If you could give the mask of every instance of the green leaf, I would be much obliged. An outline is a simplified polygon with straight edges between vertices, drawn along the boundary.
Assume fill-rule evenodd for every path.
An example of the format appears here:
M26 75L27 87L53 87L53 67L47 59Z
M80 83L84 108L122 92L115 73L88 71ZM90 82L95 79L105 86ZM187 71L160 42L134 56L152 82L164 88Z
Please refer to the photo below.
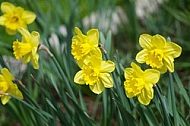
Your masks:
M178 86L180 92L183 96L185 100L186 101L188 106L190 107L190 96L188 96L188 94L183 85L179 77L175 71L173 74L173 75L176 82Z
M174 124L176 126L178 126L177 113L176 104L175 97L174 86L173 77L171 73L169 73L169 86L171 93L172 109L173 110Z
M156 120L155 113L153 113L151 109L147 106L146 107L142 105L141 104L142 112L145 116L145 117L148 122L150 126L154 126L152 125L156 126L160 126L159 125L157 118ZM143 121L143 120L142 119L142 121Z
M15 97L15 96L10 94L11 97L19 101L32 110L37 114L45 121L47 121L47 118L53 118L50 114L40 109L35 107L36 106L32 106L28 103L19 98Z
M76 117L80 117L79 118L77 118L81 120L79 122L83 121L81 122L84 123L85 126L92 126L99 125L89 117L86 112L84 112L81 108L71 97L71 95L70 97L68 93L67 95L70 99L73 104L74 110L76 114L75 118ZM75 125L79 125L81 124L77 124Z

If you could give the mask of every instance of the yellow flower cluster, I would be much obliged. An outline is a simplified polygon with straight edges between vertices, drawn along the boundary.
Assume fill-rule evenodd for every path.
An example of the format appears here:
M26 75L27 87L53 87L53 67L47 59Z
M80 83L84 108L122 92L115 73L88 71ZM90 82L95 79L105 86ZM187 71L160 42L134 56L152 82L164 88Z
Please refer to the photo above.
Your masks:
M139 52L136 56L136 61L139 63L145 63L151 67L150 69L142 70L138 65L133 62L131 64L131 68L126 68L124 71L124 76L126 80L124 82L124 87L126 94L127 98L137 97L137 98L141 104L148 105L153 97L154 93L153 86L158 82L160 77L160 73L164 73L168 70L170 72L174 72L174 58L181 56L182 48L173 42L167 42L165 38L158 34L153 36L146 34L142 34L139 39L139 43L143 50ZM98 29L90 29L85 36L79 28L75 27L75 31L76 35L73 35L71 49L72 47L71 53L76 61L81 70L77 72L74 78L74 82L80 84L84 84L89 85L90 90L95 93L99 94L103 92L104 88L112 88L114 84L110 73L115 70L115 63L109 60L105 61L102 57L102 53L99 47L99 33ZM2 2L1 6L1 10L4 14L0 18L0 25L5 26L8 34L14 34L18 31L22 36L22 40L21 42L17 40L13 42L13 53L17 59L21 59L25 64L31 61L34 68L37 69L39 68L38 62L39 56L37 52L40 41L40 35L38 32L34 31L30 33L27 29L27 24L31 23L35 20L36 16L33 12L27 11L20 7L16 7L12 4L7 2ZM5 67L1 71L2 75L0 75L0 95L2 103L5 104L9 101L10 97L9 94L12 94L20 98L23 98L22 94L19 90L16 84L12 82L14 78Z
M72 50L71 52L78 64L81 69L79 72L77 72L74 78L74 82L80 84L84 84L89 85L90 88L94 93L99 94L102 92L103 92L104 88L109 88L113 87L113 80L110 74L115 68L115 63L109 60L107 61L103 61L101 51L98 46L99 38L99 33L97 29L92 29L87 32L87 35L83 35L81 31L76 27L75 26L75 31L76 35L72 37Z
M145 104L143 105L148 105L153 97L154 93L153 86L159 81L160 77L160 73L164 73L168 70L173 73L174 69L174 58L179 57L182 51L181 47L176 44L172 42L166 42L165 38L160 35L153 36L146 34L142 34L139 39L139 43L143 50L139 52L136 56L136 61L140 63L145 63L153 68L147 69L143 71L138 65L133 62L131 64L131 68L126 68L124 71L124 76L126 80L124 82L124 87L127 97L131 98L136 96L140 103ZM76 26L75 31L76 35L72 39L72 48L71 52L76 60L78 65L82 69L77 72L74 78L74 82L80 84L84 84L89 85L90 88L94 93L99 94L103 91L104 88L109 88L113 87L113 82L112 78L110 74L115 68L115 64L111 61L102 61L102 54L100 49L98 46L99 34L97 29L92 29L87 32L87 35L83 35L81 31Z
M36 16L33 12L24 10L22 7L17 7L12 4L8 2L2 2L1 6L1 10L4 14L1 16L0 17L0 25L2 25L6 27L6 29L7 33L11 35L17 33L17 30L22 36L22 42L20 42L17 40L13 42L13 49L14 53L13 54L15 55L16 59L22 59L25 64L29 62L30 61L32 61L33 67L36 69L40 68L39 67L38 62L39 56L37 53L38 45L39 47L40 36L38 32L34 31L31 34L27 29L27 24L30 24L35 20Z
M15 55L16 59L22 59L25 64L31 61L34 68L37 69L39 68L38 62L39 56L37 53L38 48L40 40L40 36L38 32L34 31L31 34L27 29L27 24L30 24L35 20L36 16L33 12L27 11L25 10L21 7L17 7L12 4L8 2L2 2L1 5L1 10L3 14L0 18L0 25L5 26L6 28L6 32L11 35L12 35L18 32L22 35L22 43L17 40L13 42L13 54ZM2 104L6 104L9 100L11 98L9 94L17 96L17 97L22 99L23 97L17 86L17 85L12 82L14 78L8 70L7 68L3 68L1 71L2 75L0 75L0 95L2 103Z
M137 96L139 102L145 105L148 105L153 97L153 86L158 82L160 75L160 73L165 73L168 69L170 73L171 72L174 72L174 58L179 57L182 51L181 47L176 44L172 42L166 42L165 38L158 34L153 36L146 34L142 34L139 39L139 43L143 50L139 52L136 56L136 61L140 63L145 63L150 66L154 69L148 69L144 71L140 70L142 69L134 63L131 63L132 68L126 68L124 72L126 81L125 80L124 85L127 97L131 98Z

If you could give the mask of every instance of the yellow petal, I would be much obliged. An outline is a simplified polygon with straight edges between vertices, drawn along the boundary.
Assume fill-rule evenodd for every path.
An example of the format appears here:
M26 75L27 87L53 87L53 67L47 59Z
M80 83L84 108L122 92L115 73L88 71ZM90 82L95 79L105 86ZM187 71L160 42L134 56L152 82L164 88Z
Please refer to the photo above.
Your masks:
M146 85L145 88L146 94L149 99L153 99L154 93L153 86L151 85Z
M77 60L77 63L80 69L81 67L81 69L87 64L84 64L84 60L82 58L81 60Z
M140 93L137 97L140 103L146 105L148 105L153 97L153 88L149 86L145 88L141 91L141 95Z
M103 92L104 88L104 85L100 82L98 82L93 85L89 85L90 88L92 92L97 93L95 94L99 94Z
M165 56L164 59L164 64L168 69L170 72L174 72L174 59L170 56Z
M99 76L100 83L102 83L103 84L105 88L109 88L113 87L113 82L112 78L109 73L100 73Z
M23 63L26 64L31 60L31 54L29 52L28 54L24 55L22 59Z
M22 94L18 88L16 84L12 83L8 91L6 92L13 95L21 99L23 99L23 95Z
M5 25L6 19L4 16L0 16L0 25Z
M85 82L83 78L82 71L81 69L79 72L77 72L74 78L74 82L78 84L85 84Z
M97 29L92 29L88 31L87 34L89 41L90 44L98 47L99 35L99 33Z
M9 96L3 95L5 96L1 96L1 101L4 106L8 101L9 101L11 97Z
M152 40L152 45L158 49L163 49L165 47L166 43L166 39L162 36L158 34L153 36L151 42Z
M156 70L159 70L161 74L165 74L163 73L167 72L167 68L165 64L160 68Z
M144 63L145 61L145 56L147 56L148 52L148 50L147 49L143 49L143 50L139 52L136 56L136 61L140 63Z
M74 30L76 34L74 37L73 35L72 42L76 42L85 43L87 42L85 41L87 38L87 36L83 35L83 34L79 28L77 27L76 26Z
M125 92L127 97L130 98L131 98L137 95L133 94L135 93L128 91L125 87Z
M96 68L100 68L101 67L102 59L102 58L95 56L97 55L91 55L93 56L88 56L85 60L86 63L84 64L89 64L94 67Z
M156 84L159 80L160 76L160 72L158 70L152 69L146 69L144 73L144 74L143 78L146 84Z
M38 47L40 40L40 34L38 32L34 31L31 33L31 38L32 38L31 42L32 40L32 45L36 47Z
M11 74L7 68L3 68L1 71L2 74L6 80L7 81L11 81L11 83L14 78L12 74Z
M12 4L8 2L2 2L1 7L1 11L4 13L13 13L13 11L15 8L16 7Z
M113 62L109 60L107 61L102 61L101 65L101 69L100 72L105 73L109 73L113 71L114 71L115 67L115 66L114 62Z
M39 67L38 61L39 57L40 56L36 53L33 57L32 55L31 62L32 60L32 64L34 68L34 69L38 69Z
M6 32L10 35L13 35L17 33L17 30L13 30L8 28L6 28Z
M78 27L74 27L76 28L74 29L76 34L80 36L84 36L83 35L81 31Z
M180 46L172 42L168 42L167 41L166 46L164 51L165 55L169 55L173 57L174 58L179 57L181 55L182 49Z
M134 73L134 69L130 68L126 68L124 71L124 75L125 79L129 76Z
M27 43L31 40L31 36L29 32L29 31L24 28L20 27L19 29L18 27L18 31L22 36L23 42L26 43L27 41Z
M99 48L97 47L93 47L95 48L91 49L90 55L94 55L99 58L102 59L102 54Z
M135 72L137 77L142 76L144 73L140 67L133 62L132 61L131 65L134 70L134 72Z
M36 16L33 12L29 11L24 11L22 17L23 20L28 24L32 23L35 19L36 17Z
M6 82L6 80L4 80L4 76L3 78L1 74L0 76L0 91L6 93L6 92L9 88L9 83Z
M140 46L145 49L151 49L152 47L151 41L152 37L151 35L147 34L142 34L141 36L140 34L139 42Z

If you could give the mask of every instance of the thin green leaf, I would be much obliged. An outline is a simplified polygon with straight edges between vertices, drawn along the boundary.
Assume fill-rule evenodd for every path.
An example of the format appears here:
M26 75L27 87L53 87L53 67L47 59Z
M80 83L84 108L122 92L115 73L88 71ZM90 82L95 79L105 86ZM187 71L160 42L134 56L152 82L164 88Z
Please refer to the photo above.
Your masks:
M175 96L174 88L173 77L171 73L169 73L169 86L171 93L172 109L173 110L174 124L176 126L178 126L177 113L176 105Z
M182 94L189 107L190 107L190 97L189 99L190 95L189 97L188 94L183 85L179 77L175 71L173 74L173 75L176 82L179 88L180 93Z
M148 122L150 126L154 126L152 125L156 126L159 126L158 120L156 119L155 115L148 106L146 107L142 105L141 104L142 112L145 116L145 117ZM143 121L143 120L142 119L142 121Z

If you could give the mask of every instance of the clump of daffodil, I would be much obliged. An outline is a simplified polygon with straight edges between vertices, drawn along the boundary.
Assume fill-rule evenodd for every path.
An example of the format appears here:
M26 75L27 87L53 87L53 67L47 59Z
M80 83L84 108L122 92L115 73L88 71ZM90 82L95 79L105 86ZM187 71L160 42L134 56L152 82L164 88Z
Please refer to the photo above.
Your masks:
M87 32L87 35L83 35L79 28L75 27L75 31L76 35L72 37L72 43L71 48L72 48L71 52L72 54L79 64L81 64L86 58L86 57L94 55L98 57L102 57L102 54L98 46L99 38L99 33L97 29L92 29Z
M40 40L40 36L38 32L34 31L30 34L27 30L23 28L19 28L18 31L22 36L22 42L20 42L17 40L13 42L13 52L14 50L13 54L15 55L16 59L22 59L22 60L25 64L29 62L31 59L32 64L35 69L38 69L39 67L38 61L39 57L38 53L37 55L37 51L39 44Z
M94 93L99 94L102 92L103 92L104 88L109 88L113 87L113 81L111 76L110 75L111 72L114 71L115 67L115 65L112 61L108 60L109 61L104 61L100 58L95 56L91 56L90 58L89 56L82 66L78 66L83 70L81 70L78 72L76 74L74 78L74 82L80 84L84 84L89 85L90 88Z
M3 68L1 71L2 74L0 74L0 95L2 104L4 105L9 101L11 97L8 95L11 94L21 99L23 99L23 95L22 94L18 88L17 85L12 82L14 78L12 74L7 70L9 69Z
M30 24L35 20L36 16L33 12L24 10L22 7L16 7L12 4L8 2L2 2L1 6L1 10L4 14L1 16L0 17L0 25L2 25L6 27L6 32L11 35L16 33L18 28L20 27L27 28L27 24Z
M158 34L153 36L146 34L142 34L140 37L139 41L140 45L143 49L143 50L139 52L136 56L136 58L137 62L141 63L145 63L153 68L158 70L162 73L165 73L167 70L168 68L169 72L174 72L174 58L176 58L180 56L182 51L182 48L178 45L172 42L167 42L165 38Z
M153 97L154 94L153 87L158 81L160 77L160 72L158 70L152 69L147 69L144 71L137 65L136 64L132 62L131 65L132 68L126 68L124 72L124 76L126 80L125 79L124 85L125 91L128 98L131 98L137 96L138 100L141 104L148 105Z

